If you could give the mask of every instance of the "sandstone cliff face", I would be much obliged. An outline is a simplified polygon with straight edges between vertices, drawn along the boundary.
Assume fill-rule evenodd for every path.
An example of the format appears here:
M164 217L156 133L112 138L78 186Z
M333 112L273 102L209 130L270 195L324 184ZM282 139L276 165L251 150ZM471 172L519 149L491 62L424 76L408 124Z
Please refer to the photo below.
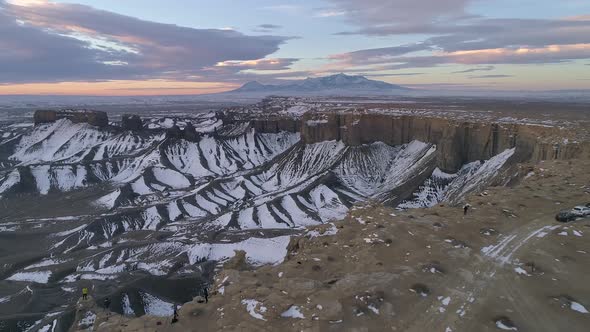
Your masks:
M107 114L105 112L97 111L89 111L91 112L79 113L75 113L73 121L76 122L85 122L91 125L102 127L106 127L109 123Z
M292 118L282 117L275 117L277 118L262 119L258 119L251 121L251 125L257 132L264 133L277 133L282 131L293 132L293 133L301 131L301 121Z
M56 111L48 110L37 110L34 114L34 121L35 125L41 124L44 123L49 123L57 121L57 113Z
M434 118L377 114L353 113L306 113L303 118L301 128L302 141L307 144L330 140L340 140L349 145L354 146L380 141L392 145L400 145L416 140L436 144L438 149L438 167L445 171L454 172L466 163L478 160L486 160L507 149L516 147L516 161L534 161L571 158L590 155L590 147L588 143L564 142L563 137L567 137L567 133L558 128L515 124L464 122L442 118Z
M180 129L176 124L170 128L166 130L166 137L172 139L184 139L190 141L195 142L199 141L200 137L201 137L192 123L189 122L184 129Z
M106 113L101 111L79 111L63 110L59 111L51 110L37 110L34 115L34 121L35 125L54 122L60 119L68 119L75 123L87 123L99 127L104 127L108 126L108 117Z

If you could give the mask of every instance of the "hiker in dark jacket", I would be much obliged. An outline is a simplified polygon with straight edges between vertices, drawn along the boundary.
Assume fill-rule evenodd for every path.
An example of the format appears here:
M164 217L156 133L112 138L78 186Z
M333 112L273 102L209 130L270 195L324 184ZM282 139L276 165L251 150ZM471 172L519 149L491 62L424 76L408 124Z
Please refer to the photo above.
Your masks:
M465 204L463 208L464 210L464 215L467 215L468 209L469 211L470 206L469 204Z
M178 317L177 304L173 304L173 318L171 322L173 324L177 322L178 322Z
M205 302L208 303L208 299L209 295L208 291L207 286L204 286L202 292L204 299L205 297Z
M109 308L111 304L111 301L109 297L106 297L103 302L104 307L106 312L106 320L108 320L110 316L110 313Z

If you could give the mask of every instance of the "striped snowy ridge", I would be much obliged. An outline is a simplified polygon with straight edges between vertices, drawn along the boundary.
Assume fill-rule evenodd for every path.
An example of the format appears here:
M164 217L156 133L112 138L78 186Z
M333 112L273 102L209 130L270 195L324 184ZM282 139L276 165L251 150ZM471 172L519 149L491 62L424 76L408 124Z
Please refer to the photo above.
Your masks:
M270 166L264 165L238 176L219 178L181 196L157 204L147 210L152 212L148 218L138 212L132 223L132 229L161 229L176 221L201 220L200 227L211 229L295 228L323 223L344 217L351 205L368 198L387 197L387 193L404 184L416 170L420 171L432 163L433 145L416 142L395 148L379 143L358 147L347 147L340 142L324 142L310 145L299 144L274 160ZM131 183L134 192L148 194L153 191L143 180ZM121 192L116 192L105 197L104 205L113 207ZM126 232L125 226L117 231ZM345 173L343 169L352 170Z
M99 160L128 155L136 155L149 148L156 142L164 138L164 133L139 135L128 132L116 133L108 129L101 129L85 123L73 123L65 118L50 124L45 124L34 127L29 133L22 136L19 143L10 159L16 160L24 164L30 164L48 162L58 162L71 163L86 160Z
M0 176L0 195L21 183L32 177L35 186L21 186L19 190L37 192L44 195L52 191L67 191L109 181L115 186L127 184L131 184L130 192L136 197L156 192L186 188L204 181L211 176L229 175L233 173L254 168L273 158L295 144L299 139L298 135L291 133L269 134L257 134L252 129L237 137L225 138L216 138L205 135L200 141L195 143L182 140L167 141L164 134L143 135L124 132L97 143L98 137L105 138L106 134L91 126L84 124L73 124L66 120L61 120L53 124L36 127L32 133L21 141L13 157L20 160L26 165ZM82 130L69 137L70 129L64 123ZM54 142L53 136L61 137L60 142Z
M158 142L164 139L164 133L156 133L137 135L130 132L115 133L108 129L100 129L84 123L76 124L64 119L56 122L35 127L28 133L22 136L19 142L14 148L14 152L10 157L13 163L12 169L0 174L0 195L4 194L14 187L23 192L37 192L44 195L52 191L67 191L80 188L110 180L121 171L133 165L135 156L141 155L154 149Z
M395 148L379 143L358 147L347 147L338 142L324 142L311 145L299 144L272 162L272 166L263 165L242 175L215 179L195 189L180 190L180 197L172 195L169 199L153 201L151 207L125 211L97 219L59 244L60 250L82 249L102 243L130 231L147 230L161 230L174 232L175 236L192 231L196 226L200 229L223 229L294 228L323 223L343 217L353 203L369 198L388 198L387 194L408 181L412 175L425 169L432 163L433 146L418 142ZM420 206L425 200L427 204L435 204L454 190L472 190L461 183L478 183L491 179L510 155L508 151L482 164L470 164L455 175L448 175L436 170L428 181L442 177L441 193L433 194L434 198L418 192L416 200L404 203L402 207ZM191 186L194 178L174 170L158 167L153 167L128 185L136 195L148 196L157 190L178 189ZM100 203L110 208L140 202L120 189L103 197ZM70 183L78 184L75 177Z
M292 146L299 141L299 134L286 132L275 134L257 134L253 129L235 137L221 138L215 138L211 136L204 136L198 142L178 141L166 146L162 150L165 157L175 169L183 173L191 175L196 178L228 175L243 170L251 169L269 161Z
M486 161L479 161L470 163L465 165L455 174L450 174L442 172L438 167L419 189L414 193L412 198L402 203L397 207L402 209L431 207L443 202L455 203L470 193L483 189L491 184L499 173L505 166L511 157L514 155L515 149L508 149L503 152L493 157Z
M178 140L171 142L164 142L159 148L144 156L136 158L136 162L119 172L111 181L114 185L125 184L128 193L124 201L119 201L116 205L111 205L111 198L121 193L120 189L105 196L107 204L102 204L102 198L98 203L109 208L122 204L133 204L145 202L145 195L150 195L164 191L183 189L187 191L194 187L200 187L214 179L223 178L231 178L265 164L298 142L300 135L291 133L267 134L258 134L253 131L249 131L237 137L227 138L216 138L209 136L204 136L197 142L190 142L183 140Z
M43 164L24 166L15 168L5 175L0 181L0 195L20 185L20 191L32 192L36 192L42 195L48 194L51 190L56 191L68 191L82 188L110 180L122 169L127 167L135 160L128 158L123 158L110 161L102 161L72 164ZM22 179L31 179L31 182L27 181Z
M299 144L273 160L240 176L219 178L208 183L194 192L148 207L120 211L96 219L55 235L55 243L50 249L53 261L65 261L72 253L85 258L76 268L76 273L68 276L69 280L80 277L94 279L114 278L116 274L139 270L156 275L168 274L174 266L192 264L202 261L229 258L235 249L253 251L247 255L252 262L271 263L281 261L281 256L264 257L257 249L265 245L276 245L279 254L288 241L288 236L263 239L252 238L246 232L241 240L230 230L281 229L285 230L323 223L344 217L352 203L385 192L387 186L402 182L405 172L411 172L412 165L420 165L430 160L432 145L416 142L395 149L379 143L358 147L347 147L339 142L324 142L310 145ZM128 236L146 231L167 233L164 243L150 236L142 240L128 240ZM208 234L217 234L222 229L235 237L222 242L212 241ZM357 174L340 172L344 163L357 170ZM46 271L48 266L37 266L25 272ZM380 170L379 176L373 175L375 168ZM384 160L387 166L379 166Z
M241 176L213 181L191 194L159 206L163 219L172 222L182 220L206 220L208 225L201 227L214 228L253 229L258 228L290 228L323 223L343 217L353 203L369 198L389 200L399 187L414 179L416 173L423 173L428 179L428 172L434 164L434 146L419 142L413 142L405 146L393 148L381 143L358 147L346 147L338 142L324 142L311 145L300 145L291 150L269 168ZM514 150L507 151L483 163L478 162L465 166L458 174L449 175L436 170L428 181L438 177L444 191L430 200L431 204L459 195L475 189L465 184L490 182L498 172Z

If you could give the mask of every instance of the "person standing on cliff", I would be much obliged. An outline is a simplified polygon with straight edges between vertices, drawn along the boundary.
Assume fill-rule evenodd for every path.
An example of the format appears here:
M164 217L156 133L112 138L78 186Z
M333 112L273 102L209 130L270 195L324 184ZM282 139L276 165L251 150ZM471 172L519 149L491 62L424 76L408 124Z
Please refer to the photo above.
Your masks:
M470 204L466 203L468 204L465 204L463 208L464 212L464 215L467 215L467 213L470 207Z
M208 303L208 299L209 295L207 287L207 286L206 284L203 288L202 292L203 296L205 299L205 303Z
M88 288L86 287L85 286L82 290L82 298L83 300L87 300L88 296Z
M111 303L111 301L109 297L106 297L103 302L105 310L106 316L106 320L108 320L110 316L110 312L109 310Z
M176 303L174 304L173 305L173 318L171 322L172 324L176 324L174 323L178 322L178 309L177 311L178 307Z

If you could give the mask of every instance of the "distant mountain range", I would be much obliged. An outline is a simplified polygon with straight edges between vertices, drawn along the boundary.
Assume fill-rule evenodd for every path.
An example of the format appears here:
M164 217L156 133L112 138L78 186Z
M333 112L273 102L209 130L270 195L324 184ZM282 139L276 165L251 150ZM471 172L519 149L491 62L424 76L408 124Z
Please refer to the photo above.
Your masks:
M256 81L248 82L241 87L228 93L233 94L237 93L242 94L270 94L293 95L381 95L401 94L412 90L401 86L380 81L372 80L362 76L351 76L343 74L338 74L330 76L317 78L308 78L301 81L278 85L268 85L262 84Z
M418 88L412 89L398 85L369 79L363 76L354 76L342 74L293 81L283 84L263 84L255 81L249 82L237 89L219 93L196 95L117 96L10 95L0 95L0 111L19 109L61 108L67 107L74 108L84 108L112 110L114 106L123 106L127 109L133 108L180 106L201 108L207 103L222 104L249 103L256 102L268 96L309 97L392 97L396 98L453 97L533 100L561 102L571 102L590 103L590 90L547 90L543 91L525 90L500 90L478 89L452 90L441 88Z

